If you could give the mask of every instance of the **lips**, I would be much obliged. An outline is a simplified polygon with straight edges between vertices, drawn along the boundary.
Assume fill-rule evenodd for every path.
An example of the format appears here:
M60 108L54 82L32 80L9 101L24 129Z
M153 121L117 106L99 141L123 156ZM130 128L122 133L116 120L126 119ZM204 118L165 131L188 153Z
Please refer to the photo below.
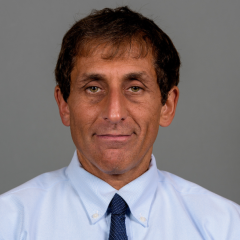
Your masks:
M131 138L132 134L128 135L121 135L123 134L119 135L116 134L112 135L114 134L109 134L97 135L96 133L96 137L100 140L105 141L110 141L123 142L127 141Z

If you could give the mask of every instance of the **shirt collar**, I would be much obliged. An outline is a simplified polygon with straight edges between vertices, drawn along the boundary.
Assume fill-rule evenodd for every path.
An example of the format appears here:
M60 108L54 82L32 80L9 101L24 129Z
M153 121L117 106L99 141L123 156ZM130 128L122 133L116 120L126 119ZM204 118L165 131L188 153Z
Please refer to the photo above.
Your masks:
M149 213L154 196L157 186L158 179L158 175L155 158L152 154L151 159L148 171L147 171L139 177L123 187L119 190L115 189L107 183L83 169L78 159L77 152L75 151L71 162L67 168L66 173L71 182L78 194L85 208L90 221L93 224L99 221L105 215L108 208L109 204L115 193L117 193L125 200L129 207L134 220L146 228L148 225L148 221Z

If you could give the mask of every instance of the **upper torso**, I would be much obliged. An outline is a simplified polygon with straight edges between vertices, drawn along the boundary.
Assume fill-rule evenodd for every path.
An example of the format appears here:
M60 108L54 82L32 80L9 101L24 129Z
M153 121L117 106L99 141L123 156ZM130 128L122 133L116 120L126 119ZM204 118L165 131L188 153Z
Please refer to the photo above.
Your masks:
M169 173L157 169L153 158L151 168L144 174L118 191L114 189L106 183L87 173L84 169L74 172L78 167L75 158L75 163L66 168L43 174L16 188L0 196L0 240L54 240L89 239L108 240L110 225L110 215L107 209L112 197L116 192L123 197L129 205L130 210L127 215L126 220L128 239L133 240L149 239L154 240L194 240L240 240L240 206L201 187ZM80 173L82 178L77 178Z

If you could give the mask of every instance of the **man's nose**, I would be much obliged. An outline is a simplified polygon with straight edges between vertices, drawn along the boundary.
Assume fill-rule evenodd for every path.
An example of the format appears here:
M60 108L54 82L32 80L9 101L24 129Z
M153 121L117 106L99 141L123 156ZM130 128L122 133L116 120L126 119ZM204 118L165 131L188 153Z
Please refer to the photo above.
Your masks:
M124 94L119 90L111 90L108 95L106 100L105 105L102 112L102 117L106 120L110 122L115 124L120 122L126 119L127 117L126 100Z

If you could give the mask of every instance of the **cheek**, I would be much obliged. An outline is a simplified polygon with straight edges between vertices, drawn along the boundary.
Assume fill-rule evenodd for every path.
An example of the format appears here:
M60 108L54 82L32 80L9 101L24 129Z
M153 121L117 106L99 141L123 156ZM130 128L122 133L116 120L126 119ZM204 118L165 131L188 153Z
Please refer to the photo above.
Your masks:
M70 114L70 125L72 129L73 127L74 132L82 134L82 137L86 137L87 136L86 134L90 129L91 131L91 127L96 120L98 116L98 108L92 106L85 102L80 99L71 105Z
M134 120L138 125L140 128L139 136L145 144L153 144L157 136L159 128L160 115L161 111L161 104L155 104L159 102L153 101L146 101L132 109L132 116Z
M154 97L153 99L148 99L137 104L132 106L131 108L131 112L132 116L139 124L139 125L143 127L144 126L148 127L150 125L158 125L159 123L162 105L158 103L159 101L157 98L155 101Z

